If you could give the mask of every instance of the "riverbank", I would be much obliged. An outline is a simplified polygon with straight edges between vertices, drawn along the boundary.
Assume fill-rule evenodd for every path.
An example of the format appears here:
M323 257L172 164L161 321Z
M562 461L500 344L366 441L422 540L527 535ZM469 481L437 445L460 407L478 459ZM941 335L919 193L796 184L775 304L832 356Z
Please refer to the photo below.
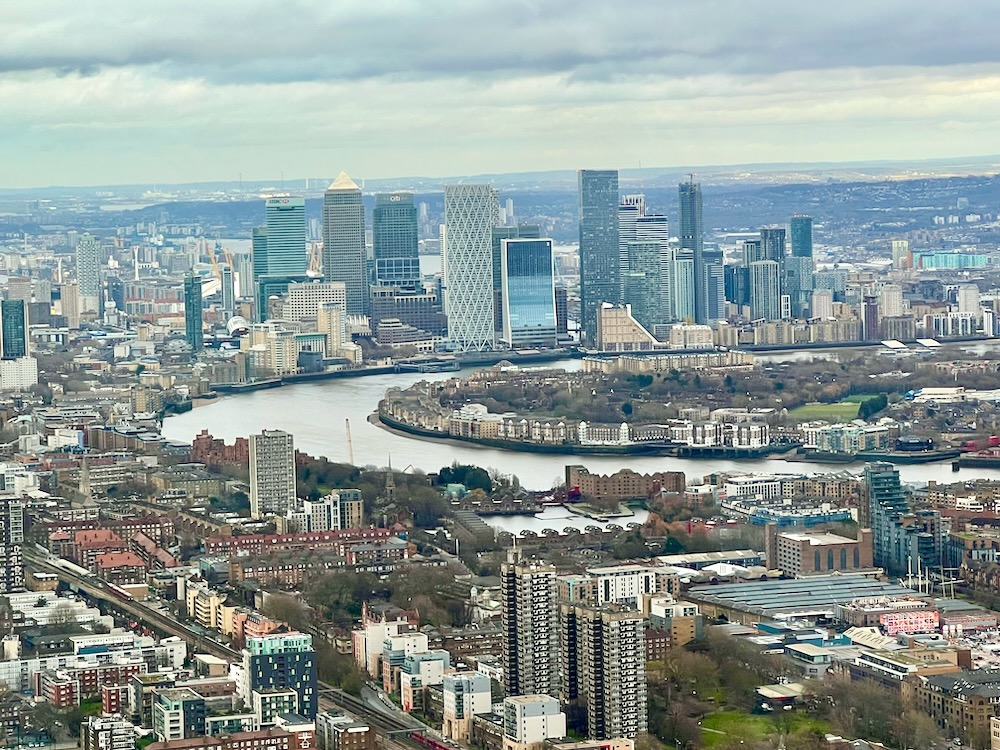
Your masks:
M642 443L632 443L621 445L592 445L576 443L548 444L486 438L463 438L433 430L408 424L382 413L372 415L379 425L390 428L410 436L437 441L452 441L457 443L470 444L510 451L559 455L628 456L647 456L698 459L714 458L726 460L759 460L793 449L796 445L771 445L760 448L735 448L727 446L698 447L681 444L666 444L658 442Z

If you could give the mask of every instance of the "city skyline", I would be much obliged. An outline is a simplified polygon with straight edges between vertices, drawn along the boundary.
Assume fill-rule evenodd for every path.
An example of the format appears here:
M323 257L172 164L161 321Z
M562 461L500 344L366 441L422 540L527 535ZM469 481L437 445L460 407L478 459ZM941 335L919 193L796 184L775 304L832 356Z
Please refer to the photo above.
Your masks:
M348 6L303 4L293 14L274 5L248 9L245 4L141 9L117 2L66 10L54 24L45 8L20 7L10 22L11 33L0 52L0 86L17 111L0 126L8 186L189 181L315 172L319 155L357 175L450 174L570 168L586 164L707 164L933 158L996 153L991 125L1000 111L1000 62L987 29L974 12L956 17L945 8L921 9L889 1L876 4L856 3L826 18L793 3L775 3L762 13L733 2L648 4L641 23L602 4L468 4L445 15L405 3L355 11ZM515 60L494 47L500 33L522 52ZM407 114L407 148L389 148L399 143L399 113ZM262 53L258 29L269 28L273 42ZM630 122L628 142L620 139L621 122ZM244 15L255 22L235 25L232 18ZM114 15L121 23L110 28L102 19ZM159 106L169 106L171 118L160 117ZM274 139L275 131L296 136Z

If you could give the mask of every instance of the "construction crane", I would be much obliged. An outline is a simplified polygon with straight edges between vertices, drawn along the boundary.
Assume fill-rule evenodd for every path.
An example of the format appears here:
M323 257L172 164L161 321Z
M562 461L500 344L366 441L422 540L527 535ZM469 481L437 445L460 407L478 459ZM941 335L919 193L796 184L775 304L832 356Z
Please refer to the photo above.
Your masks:
M350 426L350 420L345 418L346 428L346 434L348 453L348 462L350 465L354 465L353 445Z
M322 269L322 254L323 242L312 242L310 247L308 273L309 276L317 276L321 275Z
M211 243L206 243L207 252L213 271L214 276L221 282L222 280L222 275L216 257L216 250L223 250L221 245L217 240L213 246Z

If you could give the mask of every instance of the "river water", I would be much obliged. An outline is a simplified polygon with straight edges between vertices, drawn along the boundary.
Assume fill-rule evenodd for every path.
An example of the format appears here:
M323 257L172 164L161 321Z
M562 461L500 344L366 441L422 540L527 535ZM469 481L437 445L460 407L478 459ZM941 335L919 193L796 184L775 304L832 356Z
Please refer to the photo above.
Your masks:
M329 380L223 397L164 421L163 434L170 439L189 442L202 428L227 441L266 429L280 429L293 433L298 450L346 463L353 457L348 446L346 421L350 422L354 464L384 467L391 463L395 470L415 468L433 472L456 461L497 469L503 473L516 475L527 489L545 490L561 482L566 464L581 463L594 473L611 473L626 466L640 472L683 470L691 480L716 472L799 473L822 473L845 470L860 473L864 464L832 465L770 459L749 461L680 459L667 457L607 457L535 454L452 442L425 440L391 432L369 421L385 391L391 387L406 387L421 380L447 379L457 373L422 374L407 373ZM964 480L980 477L1000 479L1000 470L965 468L955 473L948 462L899 467L903 481L917 483ZM836 352L796 352L771 354L760 358L773 361L801 361L819 356L834 357ZM991 343L961 347L968 353L981 356L999 345ZM557 518L543 520L541 528L562 528L568 524ZM579 369L581 360L568 360L554 364L569 370Z

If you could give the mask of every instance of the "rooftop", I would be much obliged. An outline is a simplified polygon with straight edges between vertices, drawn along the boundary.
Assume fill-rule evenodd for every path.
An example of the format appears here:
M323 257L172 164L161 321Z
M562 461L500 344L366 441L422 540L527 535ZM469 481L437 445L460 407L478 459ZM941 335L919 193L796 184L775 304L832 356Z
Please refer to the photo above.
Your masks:
M829 532L818 532L814 533L800 532L782 532L778 536L797 542L807 542L812 546L837 545L855 543L858 541L853 539Z

